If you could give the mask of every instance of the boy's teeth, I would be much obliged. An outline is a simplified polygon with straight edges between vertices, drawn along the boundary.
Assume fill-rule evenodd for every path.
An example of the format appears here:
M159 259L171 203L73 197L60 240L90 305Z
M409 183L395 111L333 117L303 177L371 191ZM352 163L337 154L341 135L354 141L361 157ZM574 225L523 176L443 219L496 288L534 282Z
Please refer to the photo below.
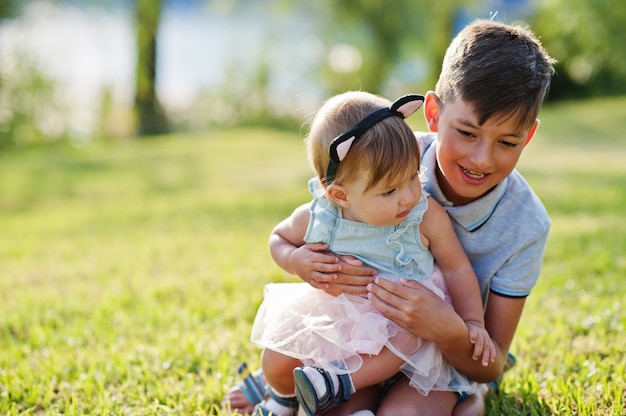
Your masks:
M485 176L485 173L475 172L465 168L463 168L464 172L470 176L474 177L475 178L481 178Z

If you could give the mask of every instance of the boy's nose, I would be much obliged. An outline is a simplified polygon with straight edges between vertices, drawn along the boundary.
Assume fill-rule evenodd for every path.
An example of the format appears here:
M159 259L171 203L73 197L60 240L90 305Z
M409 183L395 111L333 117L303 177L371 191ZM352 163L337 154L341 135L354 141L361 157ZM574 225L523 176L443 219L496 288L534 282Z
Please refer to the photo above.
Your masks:
M487 144L480 144L475 148L471 158L472 163L479 169L485 169L489 167L493 164L493 152L491 147Z

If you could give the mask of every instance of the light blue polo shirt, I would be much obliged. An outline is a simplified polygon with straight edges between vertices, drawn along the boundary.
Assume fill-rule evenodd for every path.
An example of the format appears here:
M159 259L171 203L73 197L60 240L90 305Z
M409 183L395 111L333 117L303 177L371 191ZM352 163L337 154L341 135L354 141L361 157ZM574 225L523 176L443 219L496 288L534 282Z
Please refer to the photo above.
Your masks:
M422 152L422 164L427 167L428 182L424 188L445 208L451 218L453 227L477 275L484 305L490 291L502 296L511 297L526 297L536 283L540 273L550 225L550 219L542 203L519 173L515 170L489 193L476 201L462 206L454 206L444 196L437 182L436 173L436 134L416 132L416 136Z

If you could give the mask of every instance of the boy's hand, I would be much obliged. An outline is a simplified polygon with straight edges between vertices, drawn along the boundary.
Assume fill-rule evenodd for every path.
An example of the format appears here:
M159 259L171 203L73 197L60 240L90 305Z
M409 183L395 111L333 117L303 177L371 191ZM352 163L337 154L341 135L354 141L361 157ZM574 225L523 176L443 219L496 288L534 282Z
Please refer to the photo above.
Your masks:
M345 255L338 257L341 269L337 274L337 278L330 283L330 287L324 291L330 295L337 296L343 293L366 297L368 292L367 285L373 282L376 274L376 270L363 265L363 262L352 256Z
M363 296L367 295L367 285L372 282L376 271L363 265L361 261L351 256L338 256L328 251L328 245L321 243L313 243L304 245L294 250L290 256L289 261L291 270L304 281L316 288L321 289L330 295L337 296L343 293Z
M482 359L482 365L486 366L495 361L496 354L496 350L489 334L482 323L471 321L465 321L468 329L470 340L474 347L472 358L475 360Z

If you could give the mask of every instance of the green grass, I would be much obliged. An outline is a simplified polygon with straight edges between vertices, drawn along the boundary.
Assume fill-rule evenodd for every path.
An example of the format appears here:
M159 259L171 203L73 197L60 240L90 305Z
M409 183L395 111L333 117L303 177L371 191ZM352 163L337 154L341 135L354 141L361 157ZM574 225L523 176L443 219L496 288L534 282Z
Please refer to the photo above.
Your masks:
M226 415L218 406L226 388L237 381L236 367L242 360L257 368L259 351L248 342L249 330L266 282L292 279L271 263L266 244L270 229L297 205L309 200L305 182L311 174L302 147L302 134L267 130L233 130L119 143L97 143L78 148L63 146L20 149L0 154L0 414L169 414ZM505 378L500 395L487 403L490 414L618 415L626 411L625 305L626 245L626 136L623 132L626 98L545 107L539 132L524 154L519 167L549 209L553 224L541 279L529 299L512 349L519 363Z

